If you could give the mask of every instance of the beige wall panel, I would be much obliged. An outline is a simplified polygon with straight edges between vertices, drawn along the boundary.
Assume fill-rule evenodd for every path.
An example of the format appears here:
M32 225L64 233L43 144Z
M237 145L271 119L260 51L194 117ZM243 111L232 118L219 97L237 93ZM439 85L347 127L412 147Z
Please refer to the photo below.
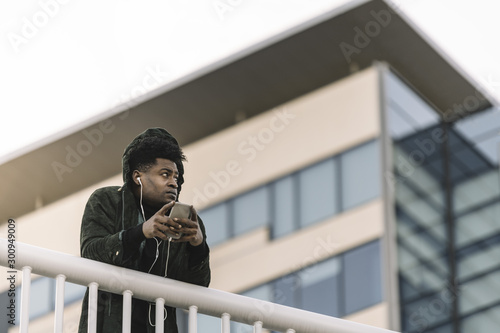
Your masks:
M79 242L81 221L86 202L93 191L100 187L111 185L122 185L121 176L117 176L100 183L91 186L56 202L35 210L32 212L15 219L16 223L16 240L25 243L53 250L75 255L79 255ZM0 237L6 237L7 233L7 225L3 225L0 229Z
M69 254L79 256L80 240L80 229L81 221L85 205L92 192L99 187L111 185L121 185L121 177L117 176L92 186L51 204L38 209L30 213L15 219L16 223L15 233L16 237L16 241L44 248ZM7 238L8 227L5 223L0 229L0 238ZM4 279L0 279L0 291L8 290L8 282ZM7 268L0 266L0 274L5 277L7 273ZM16 279L16 284L20 284L22 273L18 272ZM32 278L36 278L34 274Z
M186 165L186 183L180 200L192 203L199 209L230 197L332 155L367 140L378 136L380 132L377 72L373 69L368 69L294 100L258 116L250 119L186 147L185 151L188 158Z
M301 230L286 237L270 241L266 229L261 229L247 236L257 241L253 247L243 240L246 236L234 240L223 246L212 250L213 259L211 265L213 277L210 287L231 292L241 292L297 270L380 237L383 235L384 230L382 201L377 199L357 208L331 218L323 222ZM233 257L231 253L238 253L238 257Z

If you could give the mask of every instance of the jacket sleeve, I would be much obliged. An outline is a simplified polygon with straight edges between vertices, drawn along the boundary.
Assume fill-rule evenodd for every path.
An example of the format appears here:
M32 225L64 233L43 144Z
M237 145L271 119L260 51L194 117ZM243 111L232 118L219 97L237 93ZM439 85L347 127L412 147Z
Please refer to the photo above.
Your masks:
M140 250L127 252L134 254L124 258L124 251L121 226L119 220L118 212L120 204L110 196L110 192L100 189L92 194L87 203L82 220L80 237L81 253L82 257L110 264L127 267L131 261L135 260L138 255Z
M198 217L199 222L204 238L204 242L195 248L188 244L186 246L188 258L188 268L187 273L182 280L186 282L199 285L208 287L211 279L211 273L209 259L209 254L210 252L208 244L206 242L206 234L204 225L200 217Z

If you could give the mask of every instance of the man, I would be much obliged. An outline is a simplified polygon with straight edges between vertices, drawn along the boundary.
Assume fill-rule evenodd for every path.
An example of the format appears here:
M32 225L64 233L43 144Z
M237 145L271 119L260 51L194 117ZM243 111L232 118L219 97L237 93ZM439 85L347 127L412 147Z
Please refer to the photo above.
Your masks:
M122 164L124 185L120 187L107 187L96 190L88 200L82 220L81 231L81 256L87 258L207 287L210 280L209 254L204 225L192 207L191 218L172 219L168 217L169 211L178 199L183 181L185 156L174 137L162 128L153 128L147 130L135 138L123 153ZM97 332L109 333L122 332L122 295L99 291L97 314ZM132 310L132 333L154 332L155 316L155 306L145 301L133 299ZM175 308L165 306L164 332L177 333ZM80 333L87 332L88 308L88 289L83 302L79 328ZM177 237L180 233L180 239L171 239ZM136 281L141 284L147 281Z

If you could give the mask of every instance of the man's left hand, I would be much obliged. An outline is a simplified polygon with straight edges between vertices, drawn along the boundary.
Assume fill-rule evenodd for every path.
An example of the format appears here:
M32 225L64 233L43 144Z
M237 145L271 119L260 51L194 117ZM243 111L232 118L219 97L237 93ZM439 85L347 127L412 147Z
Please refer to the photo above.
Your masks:
M203 241L203 235L199 226L196 210L191 205L191 218L174 218L173 221L178 223L177 227L170 227L171 231L178 233L182 233L182 237L176 240L172 238L172 242L189 242L192 246L196 246L200 245Z

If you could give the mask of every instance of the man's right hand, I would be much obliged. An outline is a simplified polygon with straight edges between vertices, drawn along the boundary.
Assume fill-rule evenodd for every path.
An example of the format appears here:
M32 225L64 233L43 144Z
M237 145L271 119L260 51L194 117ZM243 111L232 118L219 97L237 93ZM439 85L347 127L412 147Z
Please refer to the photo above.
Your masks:
M168 211L172 208L176 201L171 201L170 203L166 204L157 212L149 219L143 223L142 230L146 238L150 238L157 237L163 240L167 240L169 236L164 233L168 230L170 233L174 233L176 229L180 229L181 227L178 223L174 222L171 218L166 215Z

